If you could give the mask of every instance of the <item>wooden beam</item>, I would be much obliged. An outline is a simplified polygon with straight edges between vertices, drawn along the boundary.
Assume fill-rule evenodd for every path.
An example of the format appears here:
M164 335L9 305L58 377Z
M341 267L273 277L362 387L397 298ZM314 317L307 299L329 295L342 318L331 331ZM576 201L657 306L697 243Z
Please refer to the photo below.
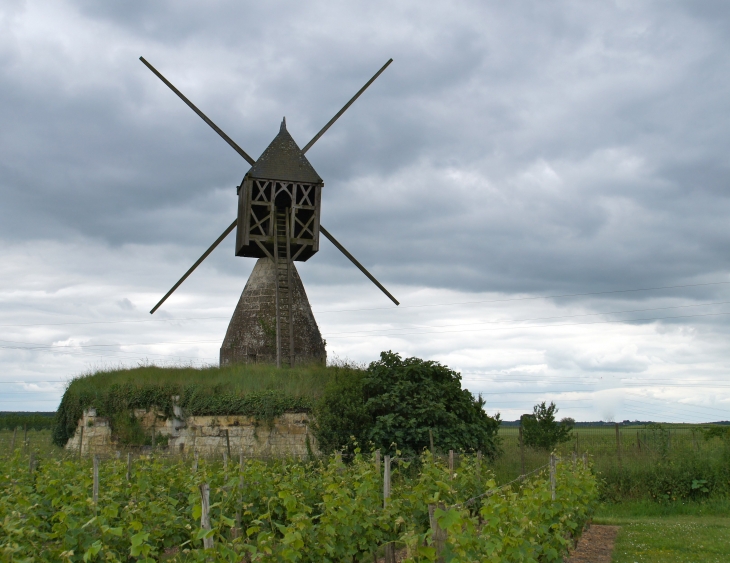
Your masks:
M187 105L217 133L241 156L252 166L257 162L251 157L201 111L188 99L158 71L142 57L140 57L141 62L146 66L182 100Z
M278 237L276 220L276 216L274 213L274 232L273 236L274 240L274 254L275 276L275 292L276 336L276 357L277 367L281 369L281 341L280 318L280 310L278 270Z
M291 258L290 239L290 229L291 225L290 218L291 210L287 210L286 217L286 232L287 238L286 242L287 264L287 271L289 298L289 328L290 350L290 367L294 367L294 360L295 356L294 351L294 335L293 312L293 292L291 268L293 263Z
M149 314L153 314L166 300L187 278L200 264L233 230L236 226L238 220L236 219L193 265L182 277L153 308Z
M320 224L319 229L330 241L357 267L388 297L397 305L399 305L399 303L378 280L367 271L338 241Z

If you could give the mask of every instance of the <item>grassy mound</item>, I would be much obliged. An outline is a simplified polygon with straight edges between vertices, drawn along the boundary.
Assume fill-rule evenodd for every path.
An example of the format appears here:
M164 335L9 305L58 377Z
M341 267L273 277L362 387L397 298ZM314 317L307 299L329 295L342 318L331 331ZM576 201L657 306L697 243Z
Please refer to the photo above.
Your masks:
M286 412L309 412L332 379L359 369L351 366L324 366L315 364L280 370L270 365L238 365L226 367L192 368L168 368L153 366L95 372L76 378L67 387L56 414L53 438L55 444L63 447L74 432L85 408L94 407L99 416L109 417L113 432L121 435L123 441L135 442L132 409L148 409L155 406L169 416L173 414L173 396L179 396L179 405L186 416L221 415L245 415L268 421Z

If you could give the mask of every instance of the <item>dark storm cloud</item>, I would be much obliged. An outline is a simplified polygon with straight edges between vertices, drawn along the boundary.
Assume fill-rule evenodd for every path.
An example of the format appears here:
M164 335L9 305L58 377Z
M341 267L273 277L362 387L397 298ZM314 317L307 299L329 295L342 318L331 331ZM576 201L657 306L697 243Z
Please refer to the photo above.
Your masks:
M55 36L43 41L13 33L4 42L0 94L1 120L2 236L14 240L82 235L118 244L175 242L203 249L235 212L235 187L248 166L135 59L143 53L254 157L265 148L283 115L302 146L389 55L397 62L307 155L326 181L324 219L358 256L394 281L476 290L539 291L555 288L667 283L727 269L727 179L728 125L727 10L717 3L710 11L667 5L564 4L561 10L538 3L420 7L414 4L391 9L283 3L198 5L173 3L104 4L85 2L70 4ZM21 5L5 23L9 31L29 8ZM340 264L339 256L329 253L316 259Z

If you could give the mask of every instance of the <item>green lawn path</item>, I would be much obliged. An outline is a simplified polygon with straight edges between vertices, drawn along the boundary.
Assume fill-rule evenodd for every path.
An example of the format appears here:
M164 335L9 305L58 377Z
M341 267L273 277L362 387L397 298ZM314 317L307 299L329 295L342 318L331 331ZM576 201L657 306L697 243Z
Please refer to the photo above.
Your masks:
M614 549L612 563L730 563L730 512L725 511L722 506L715 506L713 510L677 510L691 514L659 514L655 511L636 506L631 510L611 508L603 505L594 520L596 524L616 525L621 526Z

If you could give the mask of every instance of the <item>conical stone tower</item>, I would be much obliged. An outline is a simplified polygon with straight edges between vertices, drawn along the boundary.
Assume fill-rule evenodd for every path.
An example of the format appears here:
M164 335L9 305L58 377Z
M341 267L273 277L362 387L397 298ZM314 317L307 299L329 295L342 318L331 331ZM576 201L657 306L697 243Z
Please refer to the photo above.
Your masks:
M326 363L326 349L306 295L303 285L293 262L288 263L290 270L287 274L288 283L284 283L275 263L268 256L258 260L242 293L227 330L220 352L220 366L238 363L277 363L277 297L279 301L279 330L281 335L279 352L282 366L309 363Z

